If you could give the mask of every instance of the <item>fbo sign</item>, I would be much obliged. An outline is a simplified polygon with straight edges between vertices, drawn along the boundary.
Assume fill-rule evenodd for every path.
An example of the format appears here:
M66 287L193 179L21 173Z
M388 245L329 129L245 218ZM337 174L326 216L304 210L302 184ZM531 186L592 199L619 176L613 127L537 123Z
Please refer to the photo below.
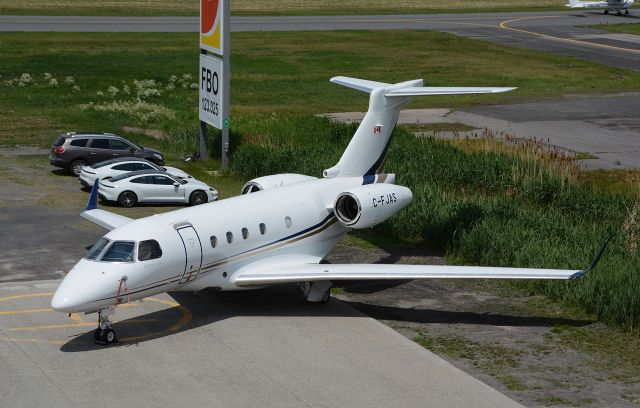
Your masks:
M223 86L223 64L222 59L213 56L200 54L199 93L199 116L200 120L204 121L221 130L223 126L222 120Z

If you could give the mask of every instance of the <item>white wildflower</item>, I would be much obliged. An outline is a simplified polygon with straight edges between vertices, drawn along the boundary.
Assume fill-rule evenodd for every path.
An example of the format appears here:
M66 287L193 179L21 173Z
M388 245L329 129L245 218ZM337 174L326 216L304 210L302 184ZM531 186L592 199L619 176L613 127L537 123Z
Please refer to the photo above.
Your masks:
M128 95L130 94L130 90L129 86L125 83L123 81L123 86L122 91L123 93Z
M171 75L169 79L169 83L173 83L177 81L177 76L175 75Z
M23 73L17 81L18 81L18 85L19 87L23 87L27 85L31 84L33 79L31 75L27 73Z
M199 85L198 83L191 83L190 85L190 89L198 89Z
M175 118L175 112L165 106L151 103L139 99L134 101L126 101L126 100L107 102L96 104L88 104L78 105L78 108L82 111L91 109L97 112L111 112L118 113L136 119L142 123L147 123L151 121L162 119L171 119Z
M182 78L184 81L188 81L192 79L192 75L190 74L183 74Z
M175 89L175 85L174 84L170 82L171 83L167 84L166 89L169 90L173 90Z
M72 88L72 92L78 92L80 91L80 87L78 85L74 85Z
M111 85L107 90L107 91L113 99L113 96L114 98L116 94L119 93L119 89L116 87Z
M101 97L105 95L103 93L102 91L98 91L96 94L96 95Z
M59 87L58 86L58 82L55 78L51 78L49 81L48 85L53 88Z
M160 89L157 89L158 85L154 80L150 79L146 79L144 80L134 80L134 85L137 97L140 99L145 99L151 97L156 97L161 95Z
M48 73L44 73L44 78L47 82L48 81L52 78L52 74Z
M66 76L64 82L68 85L74 85L75 83L75 78L71 76Z

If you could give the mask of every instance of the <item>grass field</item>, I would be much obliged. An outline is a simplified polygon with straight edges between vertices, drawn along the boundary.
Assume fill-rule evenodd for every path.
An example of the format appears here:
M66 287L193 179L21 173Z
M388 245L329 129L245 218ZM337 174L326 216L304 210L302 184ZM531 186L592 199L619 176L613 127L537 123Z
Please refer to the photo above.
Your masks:
M639 192L636 173L586 175L578 171L570 159L538 156L527 150L512 150L494 141L452 143L415 137L399 127L385 169L398 173L398 182L413 189L415 200L411 207L365 236L385 246L391 240L447 254L453 262L539 267L584 268L610 229L618 232L609 252L593 275L575 282L548 282L523 284L527 291L542 292L597 314L601 319L628 327L636 327L640 318ZM491 102L509 102L556 96L564 93L607 92L640 88L639 73L432 32L399 31L391 32L279 33L244 33L233 36L232 163L229 181L220 181L225 189L236 190L239 181L258 175L292 171L316 175L336 162L356 126L333 123L313 115L320 112L366 109L367 96L328 83L328 77L339 74L393 82L423 76L429 85L511 85L521 87L510 94L469 97L420 98L412 105L448 107ZM162 141L138 134L128 134L134 141L163 150L173 164L178 155L196 150L197 90L193 88L197 59L197 37L192 34L0 34L0 145L26 144L49 147L58 130L87 129L120 132L123 126L158 129L170 136ZM217 186L217 180L205 177L206 164L198 163L185 169ZM213 131L209 140L215 156L220 136ZM380 46L389 51L379 58Z
M631 34L640 35L640 24L624 23L626 24L603 24L589 26L592 28L595 28L615 33Z
M471 96L416 98L411 107L453 107L489 103L503 103L554 97L567 93L613 92L640 89L640 74L581 61L428 31L263 33L239 33L233 35L232 76L232 107L234 116L244 112L282 112L311 113L364 110L367 104L367 96L329 83L329 78L337 74L391 82L423 77L428 86L518 86L518 90L503 94ZM118 132L126 125L160 129L175 137L195 132L197 97L197 38L195 34L148 34L2 33L0 41L0 143L48 145L54 132L71 129L97 129ZM382 46L386 50L384 56L379 53ZM27 80L21 80L22 74L28 74Z
M557 10L563 8L557 1L547 0L520 2L508 0L402 0L391 2L380 0L355 0L347 3L336 0L302 1L293 0L232 0L232 11L233 15L315 15L396 14L442 12L468 12ZM116 0L96 2L84 0L74 1L64 0L38 1L0 0L0 15L121 15L125 16L132 15L141 16L150 15L185 16L198 15L200 2L194 0L157 1L145 0L130 1Z

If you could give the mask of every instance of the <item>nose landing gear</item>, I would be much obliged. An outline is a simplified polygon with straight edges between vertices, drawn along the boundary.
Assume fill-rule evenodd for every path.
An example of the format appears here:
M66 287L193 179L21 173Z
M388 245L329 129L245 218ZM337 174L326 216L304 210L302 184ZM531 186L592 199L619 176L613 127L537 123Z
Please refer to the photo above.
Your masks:
M107 308L101 309L98 311L99 319L99 323L98 327L93 331L94 341L97 344L106 345L113 344L118 342L115 332L111 326L112 325L111 316L115 310L114 306Z

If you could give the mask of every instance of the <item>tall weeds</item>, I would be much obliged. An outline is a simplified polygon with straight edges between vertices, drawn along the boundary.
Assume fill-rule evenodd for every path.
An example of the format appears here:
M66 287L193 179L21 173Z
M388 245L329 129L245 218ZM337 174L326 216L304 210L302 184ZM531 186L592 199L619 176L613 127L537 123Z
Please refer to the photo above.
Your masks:
M635 329L640 318L640 255L638 251L640 202L635 194L620 194L597 190L579 177L580 171L569 156L543 149L535 143L507 145L490 137L476 140L458 140L453 143L431 138L418 138L400 128L396 129L383 171L397 173L397 183L410 187L414 194L413 204L372 231L373 234L391 234L399 239L412 241L416 245L447 254L452 262L499 266L544 267L580 269L586 267L610 231L618 232L599 266L585 278L567 282L538 281L517 283L533 292L543 293L581 307L603 320ZM236 122L239 144L232 158L231 171L244 178L282 172L295 172L319 176L323 170L336 163L357 126L338 124L317 116L245 115Z

